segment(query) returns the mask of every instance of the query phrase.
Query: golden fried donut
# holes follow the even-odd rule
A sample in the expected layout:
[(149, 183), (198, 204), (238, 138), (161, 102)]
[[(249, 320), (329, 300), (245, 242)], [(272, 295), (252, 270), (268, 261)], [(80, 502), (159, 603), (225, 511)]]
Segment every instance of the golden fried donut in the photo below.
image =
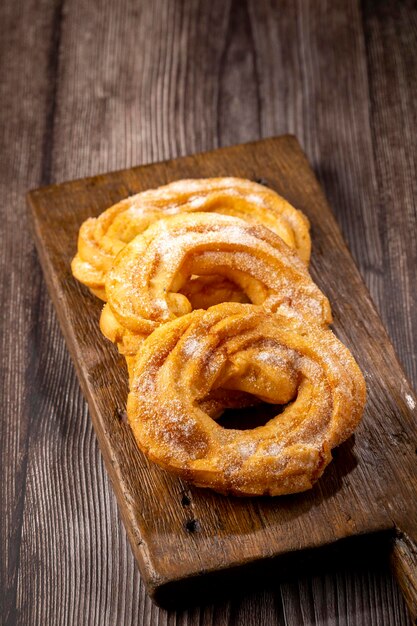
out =
[(180, 180), (158, 188), (139, 193), (124, 200), (111, 207), (96, 218), (87, 219), (81, 226), (78, 241), (78, 252), (72, 262), (72, 272), (79, 281), (86, 285), (100, 298), (106, 299), (104, 287), (106, 273), (110, 270), (114, 259), (124, 246), (154, 222), (169, 215), (191, 212), (213, 212), (241, 217), (252, 223), (260, 223), (274, 231), (308, 263), (310, 256), (311, 245), (308, 220), (304, 215), (271, 189), (248, 180), (229, 177), (201, 179)]
[[(365, 402), (366, 391), (364, 379), (350, 352), (329, 330), (287, 314), (273, 314), (251, 304), (224, 303), (206, 310), (197, 310), (160, 327), (145, 340), (136, 359), (127, 408), (128, 419), (139, 447), (152, 460), (162, 467), (201, 487), (209, 487), (224, 494), (245, 495), (277, 495), (299, 492), (311, 488), (331, 460), (331, 449), (349, 437), (360, 421)], [(206, 411), (208, 396), (215, 390), (242, 390), (270, 403), (287, 404), (281, 413), (262, 426), (249, 430), (226, 429), (214, 421)]]
[(103, 310), (100, 323), (103, 334), (118, 345), (121, 353), (134, 355), (143, 339), (161, 324), (190, 312), (193, 307), (187, 296), (187, 282), (193, 275), (202, 276), (221, 275), (238, 286), (252, 303), (274, 310), (289, 308), (296, 314), (312, 317), (319, 323), (326, 324), (332, 322), (329, 302), (311, 279), (305, 265), (294, 251), (287, 246), (280, 237), (267, 228), (230, 216), (207, 213), (194, 213), (174, 216), (158, 221), (124, 247), (117, 257), (106, 279), (106, 293), (108, 301)]

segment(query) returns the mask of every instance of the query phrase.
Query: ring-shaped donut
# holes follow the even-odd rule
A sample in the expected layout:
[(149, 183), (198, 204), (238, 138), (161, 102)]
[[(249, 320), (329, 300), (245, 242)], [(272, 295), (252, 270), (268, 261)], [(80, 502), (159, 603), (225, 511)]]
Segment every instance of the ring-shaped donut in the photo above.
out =
[(164, 217), (180, 213), (201, 212), (210, 212), (236, 216), (268, 227), (281, 237), (291, 248), (295, 249), (300, 257), (307, 265), (310, 257), (311, 245), (308, 220), (304, 214), (271, 189), (257, 183), (244, 179), (228, 177), (222, 178), (180, 180), (158, 188), (145, 191), (125, 199), (103, 212), (99, 217), (87, 219), (80, 228), (78, 240), (78, 251), (72, 262), (72, 272), (79, 281), (86, 285), (101, 299), (106, 300), (104, 285), (107, 272), (111, 269), (114, 259), (126, 244), (156, 221)]
[(196, 213), (174, 216), (157, 222), (123, 248), (106, 278), (107, 303), (104, 307), (100, 322), (103, 334), (118, 344), (122, 354), (135, 354), (142, 340), (160, 325), (190, 312), (196, 306), (184, 294), (184, 288), (193, 275), (204, 276), (220, 275), (233, 282), (246, 294), (250, 302), (272, 310), (291, 309), (295, 315), (311, 317), (321, 324), (330, 324), (331, 310), (327, 299), (312, 280), (305, 265), (294, 251), (287, 246), (281, 238), (269, 229), (234, 217), (207, 213)]
[[(329, 330), (285, 314), (272, 314), (254, 305), (224, 303), (207, 310), (198, 310), (160, 327), (144, 342), (136, 359), (127, 408), (128, 419), (139, 447), (153, 462), (198, 486), (211, 488), (222, 493), (238, 495), (278, 495), (303, 491), (310, 488), (321, 475), (331, 459), (331, 449), (349, 437), (360, 420), (365, 402), (366, 391), (363, 376), (349, 351)], [(288, 403), (284, 410), (265, 425), (249, 430), (225, 429), (207, 414), (207, 398), (213, 391), (230, 389), (253, 393), (258, 398), (275, 403)]]

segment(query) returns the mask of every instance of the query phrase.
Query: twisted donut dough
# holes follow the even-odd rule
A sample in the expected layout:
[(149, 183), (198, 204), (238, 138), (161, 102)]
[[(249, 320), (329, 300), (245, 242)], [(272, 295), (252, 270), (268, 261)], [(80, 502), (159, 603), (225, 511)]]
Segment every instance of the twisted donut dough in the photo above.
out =
[(78, 252), (72, 262), (72, 274), (81, 282), (86, 285), (100, 298), (106, 299), (104, 286), (106, 274), (111, 268), (116, 255), (136, 236), (141, 233), (150, 225), (161, 218), (179, 213), (202, 212), (212, 212), (240, 217), (252, 223), (262, 224), (275, 232), (307, 263), (310, 257), (311, 245), (309, 233), (309, 222), (305, 216), (274, 191), (262, 185), (244, 179), (229, 177), (223, 178), (180, 180), (161, 187), (143, 192), (126, 199), (109, 208), (97, 218), (87, 219), (81, 226), (78, 241)]
[[(147, 456), (164, 468), (201, 487), (209, 487), (226, 494), (245, 495), (277, 495), (303, 491), (311, 487), (331, 460), (331, 449), (349, 437), (360, 420), (364, 407), (366, 391), (363, 377), (350, 352), (329, 330), (287, 314), (272, 314), (259, 307), (250, 304), (224, 303), (206, 310), (198, 310), (160, 327), (143, 343), (135, 364), (127, 408), (128, 418), (138, 445)], [(224, 429), (207, 414), (207, 396), (217, 390), (242, 390), (268, 402), (284, 404), (290, 402), (281, 413), (264, 425), (251, 430)]]
[(143, 339), (161, 324), (192, 311), (192, 304), (184, 294), (178, 293), (191, 276), (221, 275), (237, 284), (252, 302), (274, 311), (290, 308), (297, 315), (312, 317), (320, 324), (331, 323), (331, 312), (328, 300), (311, 280), (306, 267), (295, 252), (286, 245), (281, 238), (267, 228), (230, 216), (206, 213), (196, 213), (175, 216), (156, 222), (121, 251), (106, 279), (106, 291), (108, 302), (103, 310), (100, 323), (103, 334), (118, 345), (121, 352), (128, 355), (134, 355)]

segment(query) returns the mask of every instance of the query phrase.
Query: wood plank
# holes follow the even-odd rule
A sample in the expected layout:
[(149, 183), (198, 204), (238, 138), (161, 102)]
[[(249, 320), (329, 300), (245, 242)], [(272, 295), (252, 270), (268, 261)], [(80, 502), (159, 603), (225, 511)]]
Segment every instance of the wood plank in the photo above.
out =
[(49, 116), (53, 99), (53, 33), (56, 20), (57, 2), (38, 1), (15, 2), (2, 2), (0, 6), (0, 21), (2, 28), (0, 43), (0, 72), (2, 77), (0, 89), (1, 124), (0, 131), (2, 149), (0, 153), (0, 194), (2, 205), (0, 261), (1, 272), (0, 291), (2, 306), (0, 341), (1, 359), (0, 389), (3, 402), (3, 416), (0, 422), (0, 471), (2, 479), (0, 503), (0, 555), (1, 623), (7, 625), (16, 623), (18, 612), (16, 608), (21, 554), (23, 513), (26, 502), (26, 487), (28, 452), (32, 430), (33, 407), (37, 400), (38, 375), (36, 367), (37, 318), (42, 295), (46, 293), (32, 238), (28, 229), (24, 196), (29, 187), (48, 183), (49, 179), (45, 176), (44, 138), (48, 132)]
[[(180, 582), (189, 585), (206, 575), (297, 551), (322, 547), (353, 536), (397, 529), (408, 536), (412, 546), (417, 541), (416, 494), (417, 489), (415, 399), (313, 173), (294, 137), (283, 137), (244, 145), (49, 187), (32, 192), (29, 197), (33, 213), (36, 241), (49, 288), (90, 409), (104, 459), (113, 484), (132, 547), (150, 594), (162, 603), (178, 596)], [(228, 498), (190, 487), (155, 467), (138, 451), (129, 428), (119, 417), (127, 394), (126, 374), (121, 357), (101, 339), (97, 321), (102, 305), (72, 280), (69, 264), (75, 251), (78, 227), (87, 216), (97, 214), (131, 190), (136, 191), (157, 186), (178, 178), (216, 175), (234, 175), (254, 179), (262, 178), (308, 216), (312, 224), (313, 241), (312, 276), (328, 295), (333, 307), (336, 333), (352, 350), (365, 374), (368, 386), (367, 410), (354, 442), (350, 440), (337, 451), (336, 460), (312, 491), (289, 498), (256, 500)], [(191, 502), (190, 509), (181, 502), (185, 489)], [(195, 522), (195, 532), (188, 532), (189, 515)]]
[[(409, 68), (413, 66), (417, 44), (417, 12), (414, 2), (397, 3), (390, 2), (379, 5), (369, 2), (364, 2), (364, 21), (367, 40), (367, 56), (369, 77), (371, 121), (378, 183), (378, 217), (384, 242), (384, 280), (382, 297), (386, 303), (382, 310), (383, 318), (391, 335), (398, 346), (399, 356), (412, 380), (417, 381), (417, 294), (413, 285), (417, 262), (417, 215), (415, 199), (417, 195), (416, 175), (417, 167), (417, 147), (414, 139), (417, 114), (415, 95), (417, 87), (417, 77), (415, 72), (410, 73)], [(411, 581), (409, 574), (416, 556), (406, 537), (395, 544), (392, 556), (393, 566), (403, 592), (410, 605), (417, 596), (417, 590)], [(417, 619), (417, 609), (412, 616)]]
[(383, 262), (381, 268), (383, 280), (379, 302), (382, 317), (390, 335), (393, 339), (402, 363), (411, 380), (417, 385), (417, 293), (415, 287), (415, 274), (417, 266), (417, 211), (416, 207), (417, 187), (417, 146), (415, 141), (417, 112), (417, 74), (409, 69), (414, 66), (417, 46), (417, 12), (415, 3), (409, 1), (398, 3), (393, 1), (380, 4), (367, 1), (363, 3), (369, 79), (371, 129), (374, 147), (377, 190), (374, 203), (376, 210), (383, 251)]

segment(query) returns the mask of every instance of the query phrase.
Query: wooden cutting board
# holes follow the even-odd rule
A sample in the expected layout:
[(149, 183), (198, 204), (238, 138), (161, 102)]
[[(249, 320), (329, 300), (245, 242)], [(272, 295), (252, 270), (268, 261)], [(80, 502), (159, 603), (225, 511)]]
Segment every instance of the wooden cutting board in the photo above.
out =
[[(275, 563), (284, 576), (299, 551), (320, 562), (322, 554), (315, 549), (335, 544), (365, 547), (368, 541), (354, 542), (353, 537), (383, 537), (390, 543), (393, 567), (412, 611), (417, 614), (417, 428), (416, 401), (322, 191), (295, 137), (283, 136), (42, 188), (28, 193), (36, 243), (46, 279), (82, 387), (133, 550), (150, 595), (161, 604), (195, 600), (197, 591), (211, 593), (221, 579), (223, 590), (245, 577), (274, 572)], [(124, 197), (184, 177), (237, 176), (259, 181), (276, 190), (309, 217), (312, 227), (313, 252), (310, 272), (333, 306), (335, 333), (352, 351), (364, 373), (369, 393), (364, 420), (354, 436), (334, 452), (334, 460), (313, 490), (302, 494), (273, 498), (239, 499), (192, 487), (149, 462), (137, 448), (124, 413), (128, 389), (125, 365), (115, 348), (101, 336), (98, 325), (102, 303), (71, 277), (70, 262), (76, 250), (78, 228), (87, 217), (95, 216)]]

